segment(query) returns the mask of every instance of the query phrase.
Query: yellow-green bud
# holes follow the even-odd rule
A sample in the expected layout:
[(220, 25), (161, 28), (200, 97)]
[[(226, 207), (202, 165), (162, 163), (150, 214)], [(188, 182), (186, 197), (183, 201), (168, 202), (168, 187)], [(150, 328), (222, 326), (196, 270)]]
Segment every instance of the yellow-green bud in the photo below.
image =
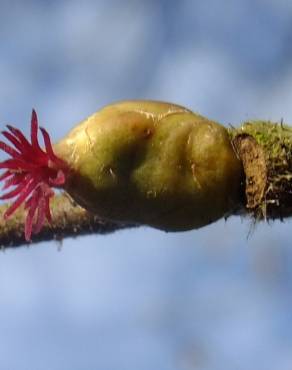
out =
[(55, 153), (68, 164), (70, 169), (64, 189), (83, 207), (105, 219), (131, 223), (143, 224), (169, 231), (186, 230), (203, 226), (231, 213), (238, 207), (240, 196), (240, 187), (243, 167), (234, 152), (226, 129), (218, 123), (211, 121), (180, 106), (168, 103), (149, 101), (125, 101), (107, 106), (78, 125), (62, 140), (54, 146)]

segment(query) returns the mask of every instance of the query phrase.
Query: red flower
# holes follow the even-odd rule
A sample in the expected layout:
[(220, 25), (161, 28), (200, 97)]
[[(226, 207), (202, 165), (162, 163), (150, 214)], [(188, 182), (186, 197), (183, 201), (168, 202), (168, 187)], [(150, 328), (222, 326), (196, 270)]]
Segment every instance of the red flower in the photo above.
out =
[(20, 130), (7, 124), (8, 130), (2, 132), (3, 136), (10, 141), (13, 146), (9, 145), (0, 140), (0, 149), (9, 154), (11, 158), (0, 163), (0, 169), (7, 169), (0, 177), (0, 180), (5, 180), (3, 190), (13, 187), (13, 189), (0, 197), (3, 200), (16, 198), (4, 215), (5, 219), (9, 218), (16, 210), (20, 206), (24, 203), (24, 206), (27, 211), (25, 226), (25, 239), (29, 242), (32, 233), (38, 233), (41, 229), (46, 219), (51, 223), (50, 200), (54, 194), (52, 187), (61, 187), (65, 184), (67, 164), (54, 154), (49, 135), (44, 128), (40, 128), (43, 136), (45, 146), (45, 150), (41, 148), (38, 139), (38, 121), (36, 112), (33, 109), (31, 120), (31, 143), (28, 141)]

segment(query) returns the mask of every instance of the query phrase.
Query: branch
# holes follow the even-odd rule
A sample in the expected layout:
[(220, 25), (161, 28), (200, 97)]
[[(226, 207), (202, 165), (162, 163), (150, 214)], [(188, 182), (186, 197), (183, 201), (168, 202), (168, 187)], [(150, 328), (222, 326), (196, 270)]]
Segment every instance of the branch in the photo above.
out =
[[(75, 199), (84, 199), (83, 204), (99, 204), (101, 209), (114, 208), (117, 219), (134, 220), (141, 224), (151, 225), (167, 231), (184, 230), (201, 227), (227, 215), (242, 213), (246, 214), (258, 221), (262, 220), (279, 219), (292, 216), (292, 128), (286, 125), (263, 121), (246, 122), (240, 127), (227, 129), (187, 110), (186, 114), (195, 129), (192, 138), (195, 150), (187, 153), (181, 132), (180, 115), (174, 116), (179, 120), (172, 122), (174, 133), (170, 140), (163, 125), (157, 125), (156, 130), (161, 129), (162, 140), (158, 145), (155, 138), (160, 137), (160, 131), (149, 137), (148, 116), (140, 121), (127, 116), (131, 126), (119, 125), (119, 129), (126, 130), (115, 141), (110, 141), (110, 136), (99, 138), (109, 146), (105, 151), (101, 150), (98, 164), (90, 165), (92, 172), (86, 173), (84, 180), (78, 171), (71, 171), (66, 189), (71, 194), (79, 195)], [(77, 205), (67, 195), (60, 195), (53, 198), (51, 206), (53, 220), (51, 224), (46, 223), (40, 232), (33, 236), (33, 243), (48, 240), (61, 240), (66, 237), (73, 237), (95, 233), (104, 234), (136, 225), (105, 221)], [(2, 216), (9, 205), (1, 205), (0, 210), (0, 245), (4, 248), (28, 244), (24, 238), (23, 227), (27, 214), (22, 207), (6, 222)], [(2, 168), (7, 168), (9, 177), (4, 188), (20, 183), (13, 171), (20, 166), (18, 162), (20, 154), (1, 141), (1, 149), (11, 155), (10, 162), (2, 162)], [(91, 153), (83, 150), (84, 140), (79, 138), (79, 152), (85, 155), (81, 164), (87, 163), (87, 153), (91, 155), (90, 160), (95, 162), (97, 157)], [(135, 183), (130, 181), (125, 185), (125, 179), (132, 179), (131, 175), (133, 158), (140, 163), (139, 171), (135, 172)], [(105, 166), (109, 157), (117, 158), (112, 167), (123, 169), (116, 174), (110, 166)], [(16, 132), (18, 136), (13, 137), (12, 143), (16, 143), (16, 149), (20, 146), (19, 132), (8, 127), (11, 132)], [(98, 179), (103, 186), (104, 191), (95, 192), (94, 183)], [(38, 193), (34, 193), (35, 198), (31, 197), (27, 207), (33, 210), (33, 201), (39, 201)], [(51, 172), (44, 172), (44, 184), (50, 185)], [(136, 143), (134, 147), (140, 155), (132, 156), (132, 139)], [(7, 198), (16, 191), (23, 195), (21, 186), (9, 193)], [(69, 151), (68, 159), (73, 148), (65, 142), (65, 146)], [(157, 103), (161, 110), (166, 108), (162, 103)], [(26, 173), (28, 165), (25, 163), (22, 173)], [(96, 176), (96, 165), (100, 168), (99, 176)], [(148, 177), (152, 175), (150, 168), (154, 174), (147, 184)], [(113, 135), (110, 130), (104, 130), (109, 135)], [(149, 153), (145, 153), (146, 141)], [(152, 162), (154, 158), (158, 158), (154, 166)], [(33, 124), (31, 133), (35, 133)], [(6, 132), (6, 138), (12, 133)], [(174, 190), (174, 183), (179, 185)], [(55, 181), (59, 180), (57, 173)], [(140, 133), (140, 125), (143, 129)]]
[(129, 224), (127, 225), (115, 222), (106, 221), (102, 220), (97, 216), (90, 213), (76, 204), (67, 195), (63, 194), (54, 197), (52, 201), (52, 211), (53, 217), (52, 224), (46, 223), (40, 232), (33, 236), (31, 243), (25, 241), (23, 229), (26, 215), (24, 209), (20, 208), (10, 219), (4, 220), (3, 215), (9, 204), (0, 205), (0, 246), (3, 250), (8, 247), (16, 247), (27, 244), (27, 245), (44, 241), (55, 240), (60, 241), (68, 237), (75, 237), (83, 235), (98, 234), (104, 234), (111, 233), (117, 230), (135, 226)]

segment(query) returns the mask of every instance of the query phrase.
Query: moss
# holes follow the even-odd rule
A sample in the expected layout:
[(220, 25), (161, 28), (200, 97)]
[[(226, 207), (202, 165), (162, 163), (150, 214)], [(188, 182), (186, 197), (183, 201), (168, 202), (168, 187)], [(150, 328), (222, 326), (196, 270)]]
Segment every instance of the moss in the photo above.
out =
[(277, 123), (266, 121), (252, 121), (244, 123), (239, 129), (230, 128), (230, 133), (233, 143), (240, 158), (242, 159), (246, 176), (246, 188), (247, 208), (253, 215), (257, 219), (281, 219), (292, 215), (292, 129), (288, 126), (282, 123)]

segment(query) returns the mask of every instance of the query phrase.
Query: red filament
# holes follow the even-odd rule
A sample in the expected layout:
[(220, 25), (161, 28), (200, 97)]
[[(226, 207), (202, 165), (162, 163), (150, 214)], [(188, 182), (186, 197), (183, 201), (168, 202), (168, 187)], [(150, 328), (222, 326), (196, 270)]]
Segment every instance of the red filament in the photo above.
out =
[(25, 239), (29, 242), (32, 233), (38, 233), (41, 229), (46, 220), (51, 223), (50, 201), (54, 194), (52, 187), (62, 187), (66, 180), (67, 165), (64, 161), (56, 156), (53, 150), (49, 134), (44, 128), (40, 128), (43, 137), (45, 149), (42, 149), (38, 140), (38, 120), (36, 112), (33, 109), (31, 120), (31, 143), (28, 141), (20, 130), (7, 124), (7, 130), (2, 132), (3, 136), (11, 143), (7, 144), (0, 140), (0, 149), (8, 154), (11, 158), (0, 162), (0, 168), (6, 171), (0, 175), (0, 181), (4, 180), (3, 190), (13, 188), (0, 197), (3, 200), (15, 198), (13, 202), (3, 215), (5, 219), (9, 218), (23, 203), (27, 213), (25, 224)]

